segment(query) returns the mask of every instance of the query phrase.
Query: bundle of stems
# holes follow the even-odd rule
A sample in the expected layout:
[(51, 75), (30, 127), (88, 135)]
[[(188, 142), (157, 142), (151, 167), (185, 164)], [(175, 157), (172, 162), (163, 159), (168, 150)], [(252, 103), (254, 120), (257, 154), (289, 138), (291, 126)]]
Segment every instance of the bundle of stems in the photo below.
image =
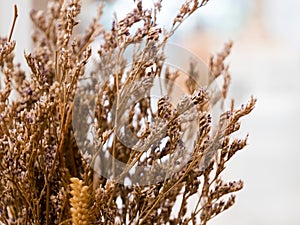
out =
[[(158, 26), (157, 17), (161, 10), (161, 1), (155, 2), (152, 9), (145, 9), (141, 1), (135, 1), (135, 7), (122, 20), (114, 19), (110, 30), (105, 30), (99, 22), (104, 5), (100, 3), (97, 15), (84, 32), (75, 31), (81, 9), (80, 0), (49, 0), (46, 11), (32, 10), (30, 15), (35, 27), (32, 37), (34, 47), (30, 53), (23, 53), (30, 71), (26, 73), (14, 59), (15, 42), (13, 38), (14, 25), (18, 14), (15, 6), (15, 17), (10, 34), (0, 40), (0, 178), (0, 221), (4, 224), (197, 224), (203, 225), (222, 212), (230, 208), (235, 202), (235, 192), (243, 188), (243, 181), (225, 182), (220, 178), (232, 156), (247, 145), (247, 137), (239, 139), (231, 136), (240, 128), (240, 119), (251, 112), (257, 101), (253, 98), (238, 109), (233, 104), (217, 118), (212, 118), (212, 107), (224, 102), (230, 81), (230, 73), (226, 61), (233, 43), (228, 42), (222, 51), (209, 59), (209, 71), (207, 83), (202, 86), (199, 81), (201, 75), (192, 62), (186, 80), (180, 83), (186, 93), (175, 104), (174, 95), (177, 91), (175, 84), (181, 72), (165, 65), (166, 56), (164, 50), (169, 39), (183, 22), (198, 9), (206, 5), (208, 0), (186, 0), (173, 20), (169, 31)], [(156, 99), (151, 94), (158, 78), (163, 95)], [(209, 89), (218, 78), (223, 79), (223, 84), (219, 91)], [(135, 46), (129, 65), (125, 51), (131, 46)], [(91, 45), (98, 38), (97, 54), (92, 55)], [(197, 200), (193, 206), (188, 203)], [(215, 127), (212, 120), (218, 121)], [(92, 141), (87, 140), (92, 135)]]

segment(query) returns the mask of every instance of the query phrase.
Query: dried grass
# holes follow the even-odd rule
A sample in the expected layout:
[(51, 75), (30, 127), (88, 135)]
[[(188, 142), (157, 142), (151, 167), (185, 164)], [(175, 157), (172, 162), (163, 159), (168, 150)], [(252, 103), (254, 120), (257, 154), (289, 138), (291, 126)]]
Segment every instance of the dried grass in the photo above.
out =
[[(225, 182), (220, 178), (222, 173), (234, 154), (246, 146), (248, 138), (234, 139), (230, 136), (240, 128), (240, 119), (252, 111), (256, 101), (253, 97), (246, 105), (238, 109), (232, 107), (221, 115), (217, 130), (213, 131), (209, 104), (221, 102), (226, 98), (230, 79), (229, 69), (225, 62), (233, 43), (226, 44), (224, 50), (210, 60), (210, 68), (209, 85), (221, 75), (224, 79), (223, 89), (218, 93), (212, 92), (206, 87), (199, 87), (192, 78), (198, 75), (191, 64), (190, 77), (186, 80), (188, 93), (175, 106), (169, 98), (176, 88), (172, 84), (179, 76), (178, 71), (164, 70), (164, 48), (168, 40), (185, 19), (209, 1), (188, 0), (183, 4), (169, 31), (161, 29), (156, 21), (156, 14), (160, 12), (161, 5), (158, 1), (152, 10), (144, 9), (141, 1), (136, 1), (136, 7), (123, 19), (114, 21), (111, 30), (107, 31), (98, 23), (103, 7), (99, 6), (98, 14), (84, 34), (74, 35), (74, 28), (78, 24), (77, 17), (81, 8), (78, 0), (62, 1), (50, 0), (46, 11), (32, 11), (31, 18), (35, 25), (33, 37), (34, 47), (31, 53), (24, 53), (31, 72), (27, 75), (14, 60), (14, 50), (16, 43), (12, 40), (14, 24), (8, 38), (0, 38), (0, 60), (1, 78), (0, 103), (0, 221), (5, 224), (205, 224), (217, 215), (231, 207), (235, 201), (234, 193), (243, 188), (243, 181)], [(80, 89), (79, 85), (87, 71), (86, 65), (91, 57), (90, 44), (99, 36), (103, 39), (98, 50), (99, 59), (95, 69), (89, 74), (93, 83), (85, 89)], [(149, 93), (155, 78), (163, 76), (167, 77), (166, 88), (168, 95), (158, 100), (157, 112), (152, 109), (151, 97), (145, 97), (145, 93)], [(179, 170), (174, 170), (176, 163), (184, 158), (185, 149), (183, 138), (185, 132), (193, 133), (195, 129), (187, 125), (189, 121), (196, 121), (197, 135), (190, 157)], [(76, 132), (87, 132), (88, 126), (80, 121), (90, 114), (95, 116), (96, 142), (88, 145), (85, 139), (76, 138)], [(144, 43), (136, 50), (129, 68), (124, 57), (124, 51), (129, 45)], [(137, 169), (133, 175), (128, 172), (138, 165), (147, 172), (154, 168), (156, 172), (146, 176)], [(72, 117), (73, 112), (78, 104), (87, 106), (80, 108), (81, 118)], [(196, 196), (198, 201), (193, 209), (187, 209), (189, 199)], [(172, 211), (179, 196), (182, 196), (177, 214)], [(85, 90), (93, 90), (99, 80), (102, 87), (94, 94)], [(124, 162), (125, 166), (120, 172), (116, 166), (115, 161)], [(142, 25), (134, 32), (129, 28), (141, 21)], [(132, 185), (124, 185), (124, 178), (132, 179)], [(162, 163), (163, 156), (169, 158), (169, 164)], [(17, 96), (16, 100), (10, 99), (13, 90)], [(94, 111), (90, 113), (88, 106), (95, 104)], [(121, 130), (124, 125), (131, 135)], [(81, 150), (83, 146), (87, 149), (85, 156)], [(77, 92), (83, 97), (76, 99)], [(80, 129), (71, 122), (77, 119), (76, 123)], [(162, 146), (162, 140), (167, 140), (166, 144)], [(94, 162), (94, 169), (89, 165)]]

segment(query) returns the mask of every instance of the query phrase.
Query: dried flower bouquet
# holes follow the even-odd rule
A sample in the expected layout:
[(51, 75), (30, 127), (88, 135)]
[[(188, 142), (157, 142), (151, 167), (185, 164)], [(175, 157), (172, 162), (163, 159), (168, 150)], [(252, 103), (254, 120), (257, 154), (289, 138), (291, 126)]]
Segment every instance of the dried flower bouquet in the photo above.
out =
[[(188, 0), (182, 5), (169, 31), (158, 26), (156, 18), (161, 9), (161, 1), (157, 1), (151, 9), (145, 9), (140, 1), (136, 1), (136, 7), (121, 20), (115, 19), (110, 30), (106, 30), (98, 23), (102, 13), (103, 5), (99, 6), (98, 13), (85, 32), (78, 34), (74, 31), (81, 8), (79, 0), (49, 0), (46, 11), (32, 11), (30, 15), (35, 26), (32, 38), (34, 45), (32, 52), (24, 54), (31, 73), (26, 73), (14, 59), (15, 42), (12, 38), (18, 10), (15, 6), (15, 19), (9, 36), (0, 39), (0, 67), (1, 71), (0, 110), (0, 221), (4, 224), (197, 224), (203, 225), (220, 213), (231, 207), (235, 201), (233, 193), (243, 188), (243, 181), (225, 182), (220, 176), (235, 153), (246, 146), (247, 137), (240, 139), (232, 138), (232, 134), (240, 129), (240, 119), (252, 111), (256, 101), (253, 97), (246, 105), (235, 110), (234, 103), (218, 117), (213, 119), (211, 108), (224, 104), (230, 81), (230, 73), (225, 61), (231, 50), (232, 42), (227, 43), (221, 52), (209, 60), (207, 80), (202, 82), (196, 63), (191, 62), (185, 81), (177, 82), (183, 75), (180, 71), (165, 65), (167, 59), (165, 51), (168, 41), (183, 21), (201, 7), (207, 4), (208, 0)], [(93, 63), (91, 45), (96, 38), (100, 39), (96, 58)], [(176, 102), (173, 95), (178, 93), (178, 84), (186, 93)], [(211, 87), (218, 78), (224, 79), (220, 90)], [(131, 47), (134, 51), (129, 63), (125, 51)], [(161, 95), (156, 100), (151, 91), (158, 87)], [(197, 200), (192, 208), (187, 206), (192, 198)]]

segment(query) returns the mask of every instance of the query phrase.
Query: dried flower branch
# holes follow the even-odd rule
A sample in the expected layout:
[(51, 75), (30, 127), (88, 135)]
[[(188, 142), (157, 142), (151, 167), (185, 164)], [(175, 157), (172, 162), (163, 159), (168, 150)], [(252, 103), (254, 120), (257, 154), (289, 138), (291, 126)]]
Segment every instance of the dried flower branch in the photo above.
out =
[(8, 40), (8, 42), (10, 42), (12, 37), (15, 26), (16, 21), (18, 16), (18, 12), (17, 5), (14, 5), (14, 17), (11, 29)]

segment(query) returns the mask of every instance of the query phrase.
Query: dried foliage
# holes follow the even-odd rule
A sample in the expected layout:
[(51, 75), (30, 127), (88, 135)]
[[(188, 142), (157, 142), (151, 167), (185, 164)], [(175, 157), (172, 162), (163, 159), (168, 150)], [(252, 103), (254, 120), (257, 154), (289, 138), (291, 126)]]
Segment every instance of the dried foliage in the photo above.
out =
[[(183, 4), (169, 31), (160, 28), (156, 21), (156, 17), (161, 7), (160, 1), (154, 4), (154, 9), (144, 9), (141, 1), (136, 1), (136, 7), (123, 19), (114, 21), (111, 30), (107, 31), (98, 23), (102, 10), (102, 5), (99, 6), (98, 14), (84, 33), (78, 34), (73, 30), (79, 22), (77, 18), (81, 8), (79, 0), (50, 0), (46, 11), (32, 11), (31, 16), (35, 29), (32, 37), (34, 45), (32, 52), (24, 54), (31, 74), (26, 74), (14, 60), (15, 41), (11, 41), (12, 31), (7, 38), (0, 38), (0, 60), (1, 78), (0, 101), (0, 222), (7, 224), (205, 224), (215, 216), (231, 207), (235, 201), (233, 193), (243, 188), (243, 181), (225, 182), (221, 179), (221, 175), (232, 156), (246, 146), (247, 138), (233, 139), (231, 134), (240, 129), (240, 119), (252, 111), (256, 100), (252, 97), (247, 105), (234, 110), (234, 105), (220, 117), (217, 129), (213, 129), (210, 109), (209, 105), (219, 103), (226, 96), (230, 79), (228, 67), (225, 62), (233, 43), (226, 44), (224, 50), (211, 59), (209, 65), (211, 71), (208, 86), (219, 77), (224, 77), (224, 85), (220, 92), (211, 91), (205, 86), (199, 87), (193, 78), (198, 75), (192, 64), (189, 78), (186, 80), (187, 94), (175, 106), (169, 98), (175, 88), (170, 81), (175, 81), (179, 75), (177, 70), (164, 69), (164, 47), (179, 25), (196, 10), (205, 5), (208, 1), (188, 0)], [(87, 133), (88, 127), (78, 118), (72, 117), (72, 112), (77, 104), (76, 93), (82, 94), (84, 102), (80, 105), (94, 105), (94, 111), (90, 113), (88, 108), (80, 108), (82, 116), (95, 115), (96, 143), (87, 144), (85, 139), (75, 138), (77, 130)], [(185, 150), (183, 133), (190, 131), (192, 133), (196, 131), (185, 124), (191, 118), (196, 118), (197, 135), (189, 159), (180, 169), (168, 176), (158, 173), (166, 169), (161, 159), (167, 157), (170, 161), (168, 173), (174, 171), (174, 164), (182, 158)], [(153, 109), (151, 96), (146, 98), (144, 93), (149, 93), (155, 78), (166, 76), (167, 95), (157, 100), (157, 111)], [(93, 71), (87, 71), (86, 65), (92, 54), (90, 46), (97, 36), (101, 38), (96, 67)], [(88, 72), (93, 82), (91, 86), (100, 81), (101, 87), (96, 93), (90, 93), (78, 86)], [(140, 48), (135, 51), (129, 68), (123, 54), (126, 48), (132, 44), (139, 44)], [(145, 171), (156, 168), (157, 173), (153, 173), (153, 177), (146, 176), (137, 169), (133, 175), (130, 170), (137, 166), (144, 166)], [(118, 160), (127, 166), (120, 172), (113, 163)], [(187, 207), (189, 200), (196, 197), (197, 202), (192, 209)], [(124, 185), (124, 178), (132, 180), (132, 185)], [(77, 118), (80, 129), (71, 122)], [(88, 149), (85, 154), (81, 151), (82, 145)], [(94, 152), (90, 145), (96, 146), (97, 152)], [(120, 127), (124, 127), (131, 132), (124, 132)], [(89, 165), (94, 162), (94, 168)], [(144, 185), (138, 185), (140, 180)], [(163, 139), (167, 143), (162, 145)], [(90, 97), (96, 95), (97, 99)], [(145, 166), (152, 165), (150, 169)]]

